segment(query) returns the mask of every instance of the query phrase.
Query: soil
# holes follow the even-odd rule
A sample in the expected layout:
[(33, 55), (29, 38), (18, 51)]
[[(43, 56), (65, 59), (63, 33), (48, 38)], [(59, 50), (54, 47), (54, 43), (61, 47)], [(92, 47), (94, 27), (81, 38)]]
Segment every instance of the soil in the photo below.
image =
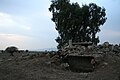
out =
[(21, 56), (24, 54), (20, 53), (16, 53), (15, 56), (10, 56), (10, 54), (8, 53), (0, 53), (0, 80), (120, 80), (120, 56), (108, 54), (102, 62), (98, 65), (97, 66), (93, 72), (85, 73), (81, 73), (73, 72), (69, 70), (63, 69), (60, 65), (48, 64), (48, 63), (50, 59), (48, 56), (41, 56), (25, 58), (21, 58)]

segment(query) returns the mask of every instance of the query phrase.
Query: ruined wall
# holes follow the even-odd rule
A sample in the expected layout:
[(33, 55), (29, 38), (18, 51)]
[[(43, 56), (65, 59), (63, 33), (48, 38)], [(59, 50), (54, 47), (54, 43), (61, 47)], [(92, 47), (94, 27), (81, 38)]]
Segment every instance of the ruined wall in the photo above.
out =
[(94, 67), (93, 68), (93, 64), (91, 64), (91, 60), (95, 58), (91, 56), (69, 56), (67, 57), (68, 59), (68, 63), (71, 70), (77, 72), (88, 72), (93, 71)]

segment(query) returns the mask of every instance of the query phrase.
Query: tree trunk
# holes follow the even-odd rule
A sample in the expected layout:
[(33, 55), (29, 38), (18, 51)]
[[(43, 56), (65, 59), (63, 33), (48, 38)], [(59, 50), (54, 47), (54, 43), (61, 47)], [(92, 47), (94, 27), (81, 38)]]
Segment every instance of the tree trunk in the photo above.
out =
[(13, 53), (14, 52), (10, 53), (10, 56), (14, 56)]

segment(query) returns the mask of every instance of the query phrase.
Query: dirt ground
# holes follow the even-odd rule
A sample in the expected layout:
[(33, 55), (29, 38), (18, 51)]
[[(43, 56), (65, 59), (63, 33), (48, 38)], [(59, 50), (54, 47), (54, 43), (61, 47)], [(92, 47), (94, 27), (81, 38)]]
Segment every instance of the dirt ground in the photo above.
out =
[(0, 53), (0, 80), (120, 80), (120, 56), (112, 55), (111, 54), (107, 55), (103, 62), (97, 66), (94, 72), (85, 73), (81, 73), (71, 72), (70, 70), (66, 70), (62, 68), (59, 66), (51, 65), (46, 62), (49, 62), (49, 58), (45, 56), (42, 56), (30, 58), (23, 58), (25, 59), (19, 58), (23, 55), (19, 53), (13, 57), (10, 57), (8, 53)]

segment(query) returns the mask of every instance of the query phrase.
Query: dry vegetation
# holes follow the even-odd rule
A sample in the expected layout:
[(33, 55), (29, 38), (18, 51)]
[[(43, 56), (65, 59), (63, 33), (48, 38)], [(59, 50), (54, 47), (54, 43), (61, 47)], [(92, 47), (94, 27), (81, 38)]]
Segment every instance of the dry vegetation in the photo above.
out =
[(107, 53), (107, 55), (105, 57), (104, 61), (101, 62), (96, 68), (94, 72), (84, 73), (80, 73), (72, 72), (69, 70), (67, 70), (59, 65), (51, 64), (49, 64), (49, 63), (51, 59), (49, 55), (47, 54), (36, 54), (18, 53), (14, 53), (15, 56), (8, 56), (11, 54), (7, 53), (0, 53), (0, 80), (120, 80), (120, 56), (116, 55), (114, 55), (111, 53)]

